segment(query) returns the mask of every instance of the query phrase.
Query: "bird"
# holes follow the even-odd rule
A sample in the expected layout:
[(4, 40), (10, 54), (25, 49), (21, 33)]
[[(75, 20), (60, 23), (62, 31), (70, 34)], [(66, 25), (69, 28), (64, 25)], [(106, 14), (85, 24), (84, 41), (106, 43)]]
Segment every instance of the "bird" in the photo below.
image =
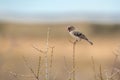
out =
[(80, 41), (81, 39), (85, 40), (91, 44), (92, 46), (93, 44), (93, 42), (92, 42), (82, 33), (73, 26), (68, 26), (67, 29), (70, 35), (74, 38), (75, 38), (76, 41)]

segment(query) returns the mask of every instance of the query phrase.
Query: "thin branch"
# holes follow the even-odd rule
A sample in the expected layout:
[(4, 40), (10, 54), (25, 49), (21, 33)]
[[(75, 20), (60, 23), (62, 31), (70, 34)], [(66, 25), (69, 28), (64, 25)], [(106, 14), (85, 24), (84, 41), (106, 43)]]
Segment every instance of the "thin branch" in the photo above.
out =
[[(120, 70), (117, 70), (117, 71), (112, 74), (113, 75), (107, 76), (109, 78), (106, 80), (110, 80), (114, 78), (113, 77), (120, 73)], [(119, 80), (119, 79), (118, 78), (118, 80)]]
[(94, 76), (95, 80), (97, 80), (96, 73), (96, 68), (93, 56), (91, 56), (91, 60), (93, 65)]
[(33, 75), (37, 80), (39, 80), (39, 79), (32, 68), (30, 67), (27, 61), (23, 55), (23, 59), (26, 65)]
[(50, 47), (51, 49), (51, 55), (50, 64), (50, 68), (52, 68), (53, 62), (53, 52), (55, 47)]
[(75, 60), (75, 51), (77, 40), (73, 42), (73, 80), (77, 80), (75, 78), (76, 73), (75, 75), (75, 72), (76, 65)]
[(48, 54), (49, 44), (49, 40), (50, 28), (48, 28), (47, 35), (46, 45), (45, 56), (45, 68), (46, 66), (45, 71), (45, 80), (49, 80), (49, 76), (48, 67)]
[(38, 79), (39, 77), (40, 70), (41, 64), (41, 56), (39, 56), (38, 66), (37, 75)]
[(10, 72), (10, 74), (14, 76), (15, 78), (20, 77), (31, 78), (35, 78), (31, 75), (24, 75), (18, 74), (14, 72)]
[(100, 80), (104, 80), (103, 77), (102, 72), (102, 68), (100, 63), (99, 71), (100, 71), (99, 77), (100, 75)]
[(39, 49), (33, 45), (32, 46), (33, 48), (37, 50), (37, 51), (41, 53), (45, 53), (45, 52)]

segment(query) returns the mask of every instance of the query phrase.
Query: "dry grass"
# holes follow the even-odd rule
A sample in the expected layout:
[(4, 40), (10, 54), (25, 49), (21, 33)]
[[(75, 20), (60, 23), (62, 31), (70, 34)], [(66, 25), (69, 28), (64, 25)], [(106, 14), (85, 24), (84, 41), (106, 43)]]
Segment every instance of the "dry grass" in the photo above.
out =
[[(2, 46), (0, 48), (0, 63), (1, 65), (0, 70), (1, 70), (0, 74), (1, 80), (8, 80), (9, 78), (12, 80), (33, 80), (34, 78), (37, 80), (69, 80), (67, 79), (76, 80), (80, 80), (78, 79), (85, 80), (119, 80), (119, 70), (118, 66), (119, 66), (118, 62), (119, 56), (115, 56), (114, 60), (113, 58), (113, 54), (112, 52), (116, 46), (118, 46), (120, 39), (120, 38), (115, 35), (116, 36), (109, 37), (111, 36), (106, 37), (106, 36), (101, 37), (97, 36), (92, 36), (90, 35), (91, 40), (94, 42), (94, 46), (89, 45), (88, 43), (84, 41), (78, 42), (76, 47), (69, 42), (69, 38), (71, 40), (65, 28), (63, 27), (59, 28), (55, 27), (57, 25), (54, 25), (54, 26), (50, 32), (49, 41), (47, 40), (46, 42), (46, 36), (47, 28), (41, 28), (41, 32), (43, 29), (43, 33), (38, 31), (40, 36), (38, 37), (28, 36), (18, 36), (20, 35), (14, 36), (9, 35), (3, 36), (1, 36), (0, 41)], [(7, 29), (8, 33), (12, 34), (13, 29)], [(24, 55), (24, 59), (25, 65), (24, 65), (23, 60), (20, 56)], [(8, 75), (10, 74), (9, 71), (13, 75)], [(82, 31), (83, 33), (84, 29), (83, 27)], [(62, 36), (59, 39), (58, 36)], [(47, 52), (46, 56), (45, 58), (45, 56), (46, 51)], [(63, 33), (59, 34), (58, 33), (62, 32)], [(48, 42), (50, 43), (48, 45), (47, 41)], [(92, 61), (92, 66), (91, 63), (91, 59)], [(45, 63), (46, 64), (48, 65), (46, 67)], [(73, 74), (72, 76), (72, 72), (74, 72)], [(41, 36), (44, 35), (44, 37)], [(116, 52), (119, 53), (119, 51)], [(93, 56), (92, 58), (90, 57)]]

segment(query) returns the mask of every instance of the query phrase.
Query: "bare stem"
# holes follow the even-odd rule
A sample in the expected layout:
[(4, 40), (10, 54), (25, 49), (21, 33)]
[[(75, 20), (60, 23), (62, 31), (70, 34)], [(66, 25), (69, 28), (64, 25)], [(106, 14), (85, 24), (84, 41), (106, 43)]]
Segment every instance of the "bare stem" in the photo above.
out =
[(31, 46), (39, 52), (42, 53), (43, 53), (45, 52), (39, 49), (33, 45)]
[[(111, 75), (113, 75), (114, 71), (114, 68), (115, 66), (119, 55), (115, 53), (114, 52), (115, 57), (113, 63), (111, 73)], [(111, 78), (111, 80), (113, 80), (112, 76)]]
[(99, 68), (100, 74), (100, 80), (104, 80), (102, 74), (102, 69), (101, 64)]
[(95, 80), (97, 80), (96, 73), (96, 68), (93, 56), (91, 56), (91, 58), (93, 66), (94, 76)]
[(31, 65), (30, 67), (27, 61), (23, 55), (23, 59), (26, 65), (33, 75), (34, 76), (36, 80), (40, 80), (39, 79), (32, 68), (31, 69)]
[(45, 68), (46, 66), (45, 71), (45, 80), (49, 80), (49, 76), (48, 67), (48, 55), (49, 43), (49, 37), (50, 29), (48, 27), (47, 36), (46, 45), (45, 58)]
[(39, 56), (38, 66), (37, 73), (37, 77), (39, 78), (40, 69), (41, 65), (41, 57)]
[(75, 61), (75, 49), (77, 41), (74, 41), (73, 44), (73, 80), (75, 80), (75, 70), (76, 66)]
[(50, 64), (50, 68), (52, 68), (53, 62), (53, 53), (54, 47), (49, 47), (52, 49), (51, 52), (51, 57)]

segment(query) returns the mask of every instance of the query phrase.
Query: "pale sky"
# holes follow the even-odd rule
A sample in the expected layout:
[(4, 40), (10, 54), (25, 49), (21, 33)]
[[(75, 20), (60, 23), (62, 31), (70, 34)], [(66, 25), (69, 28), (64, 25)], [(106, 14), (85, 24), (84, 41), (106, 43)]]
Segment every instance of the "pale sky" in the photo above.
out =
[(23, 13), (27, 14), (46, 13), (46, 14), (53, 13), (61, 13), (76, 12), (86, 12), (95, 13), (93, 12), (102, 13), (120, 13), (120, 0), (0, 0), (0, 12), (12, 12)]

